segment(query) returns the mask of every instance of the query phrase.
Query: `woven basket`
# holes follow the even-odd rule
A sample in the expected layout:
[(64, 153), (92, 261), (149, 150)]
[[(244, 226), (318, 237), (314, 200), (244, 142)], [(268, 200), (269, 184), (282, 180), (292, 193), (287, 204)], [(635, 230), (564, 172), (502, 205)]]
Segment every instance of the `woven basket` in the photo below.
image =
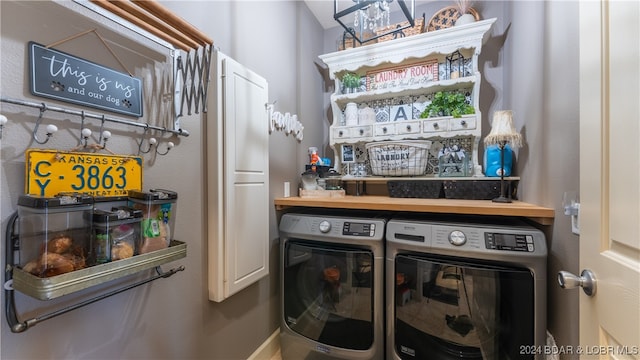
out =
[[(425, 31), (429, 32), (447, 28), (454, 26), (455, 22), (461, 15), (456, 6), (450, 6), (442, 9), (435, 13), (430, 20), (426, 27)], [(475, 20), (479, 22), (480, 18), (479, 13), (473, 8), (469, 8), (469, 13), (474, 16)]]
[(345, 31), (338, 42), (338, 51), (354, 48), (356, 48), (377, 43), (379, 39), (376, 39), (370, 40), (361, 44)]
[[(420, 34), (420, 33), (424, 32), (424, 24), (425, 20), (423, 15), (423, 18), (416, 19), (413, 27), (408, 27), (400, 31), (392, 33), (382, 36), (378, 38), (378, 42), (383, 42), (398, 38)], [(379, 35), (383, 34), (393, 29), (409, 25), (409, 21), (405, 21), (400, 23), (387, 26), (380, 29), (376, 30), (376, 34)]]

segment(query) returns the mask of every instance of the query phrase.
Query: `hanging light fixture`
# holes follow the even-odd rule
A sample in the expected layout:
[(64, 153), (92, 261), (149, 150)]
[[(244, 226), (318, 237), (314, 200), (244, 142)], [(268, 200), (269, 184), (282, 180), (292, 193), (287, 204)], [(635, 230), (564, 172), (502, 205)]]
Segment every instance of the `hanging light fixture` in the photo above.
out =
[[(361, 44), (398, 31), (415, 26), (415, 0), (334, 0), (334, 19), (350, 34)], [(403, 19), (396, 27), (391, 27), (391, 13), (401, 12), (407, 20), (402, 24)], [(385, 27), (387, 31), (379, 31)]]

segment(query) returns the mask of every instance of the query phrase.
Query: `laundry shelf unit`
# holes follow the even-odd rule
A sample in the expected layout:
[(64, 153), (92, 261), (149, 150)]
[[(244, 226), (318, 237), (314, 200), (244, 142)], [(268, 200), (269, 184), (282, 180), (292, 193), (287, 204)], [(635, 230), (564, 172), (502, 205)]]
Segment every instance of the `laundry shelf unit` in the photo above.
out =
[[(363, 149), (365, 143), (389, 140), (433, 140), (442, 142), (461, 140), (470, 155), (474, 176), (483, 176), (478, 160), (478, 147), (482, 129), (482, 116), (479, 106), (481, 75), (478, 68), (478, 57), (496, 19), (492, 18), (466, 25), (429, 32), (362, 47), (321, 55), (320, 59), (329, 67), (329, 77), (335, 81), (335, 91), (331, 96), (331, 109), (334, 117), (330, 132), (330, 146), (334, 149), (336, 169), (344, 173), (341, 158), (341, 144), (352, 144)], [(438, 69), (431, 79), (425, 77), (405, 82), (389, 83), (377, 88), (368, 83), (363, 91), (343, 94), (341, 78), (348, 73), (354, 73), (372, 82), (371, 75), (383, 71), (406, 71), (417, 64), (430, 64)], [(475, 113), (461, 118), (433, 118), (421, 119), (420, 115), (434, 94), (440, 91), (464, 92), (467, 102), (474, 108)], [(356, 103), (359, 108), (370, 107), (376, 112), (376, 122), (372, 124), (346, 124), (344, 113), (347, 103)], [(391, 106), (411, 104), (409, 118), (395, 122), (390, 118)], [(466, 59), (453, 77), (447, 57), (456, 51)]]

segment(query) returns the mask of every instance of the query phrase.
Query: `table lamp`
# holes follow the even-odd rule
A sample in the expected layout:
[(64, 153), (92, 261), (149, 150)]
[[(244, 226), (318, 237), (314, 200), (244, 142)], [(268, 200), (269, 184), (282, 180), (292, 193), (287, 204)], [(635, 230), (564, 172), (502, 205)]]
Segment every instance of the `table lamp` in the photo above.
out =
[(504, 185), (504, 148), (508, 142), (512, 148), (521, 147), (522, 145), (522, 135), (516, 131), (512, 119), (512, 110), (502, 110), (494, 112), (490, 133), (485, 137), (484, 142), (485, 146), (492, 145), (497, 145), (500, 150), (501, 156), (500, 187), (500, 196), (492, 200), (493, 202), (510, 203), (511, 201), (510, 197), (505, 196)]

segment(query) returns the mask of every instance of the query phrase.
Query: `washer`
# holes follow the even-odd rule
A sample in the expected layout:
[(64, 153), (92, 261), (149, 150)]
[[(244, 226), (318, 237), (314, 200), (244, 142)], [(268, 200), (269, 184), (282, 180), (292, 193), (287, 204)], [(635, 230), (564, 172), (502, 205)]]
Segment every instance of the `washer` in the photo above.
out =
[(348, 214), (341, 216), (332, 216), (317, 214), (288, 213), (283, 215), (280, 222), (281, 288), (281, 331), (280, 335), (281, 351), (283, 360), (356, 359), (384, 359), (384, 252), (384, 239), (386, 219), (371, 217), (359, 217)]
[(546, 339), (546, 241), (543, 232), (514, 219), (487, 219), (472, 217), (454, 221), (444, 220), (391, 219), (387, 225), (386, 238), (386, 269), (387, 359), (525, 359), (529, 356), (521, 351), (536, 345), (544, 346)]

